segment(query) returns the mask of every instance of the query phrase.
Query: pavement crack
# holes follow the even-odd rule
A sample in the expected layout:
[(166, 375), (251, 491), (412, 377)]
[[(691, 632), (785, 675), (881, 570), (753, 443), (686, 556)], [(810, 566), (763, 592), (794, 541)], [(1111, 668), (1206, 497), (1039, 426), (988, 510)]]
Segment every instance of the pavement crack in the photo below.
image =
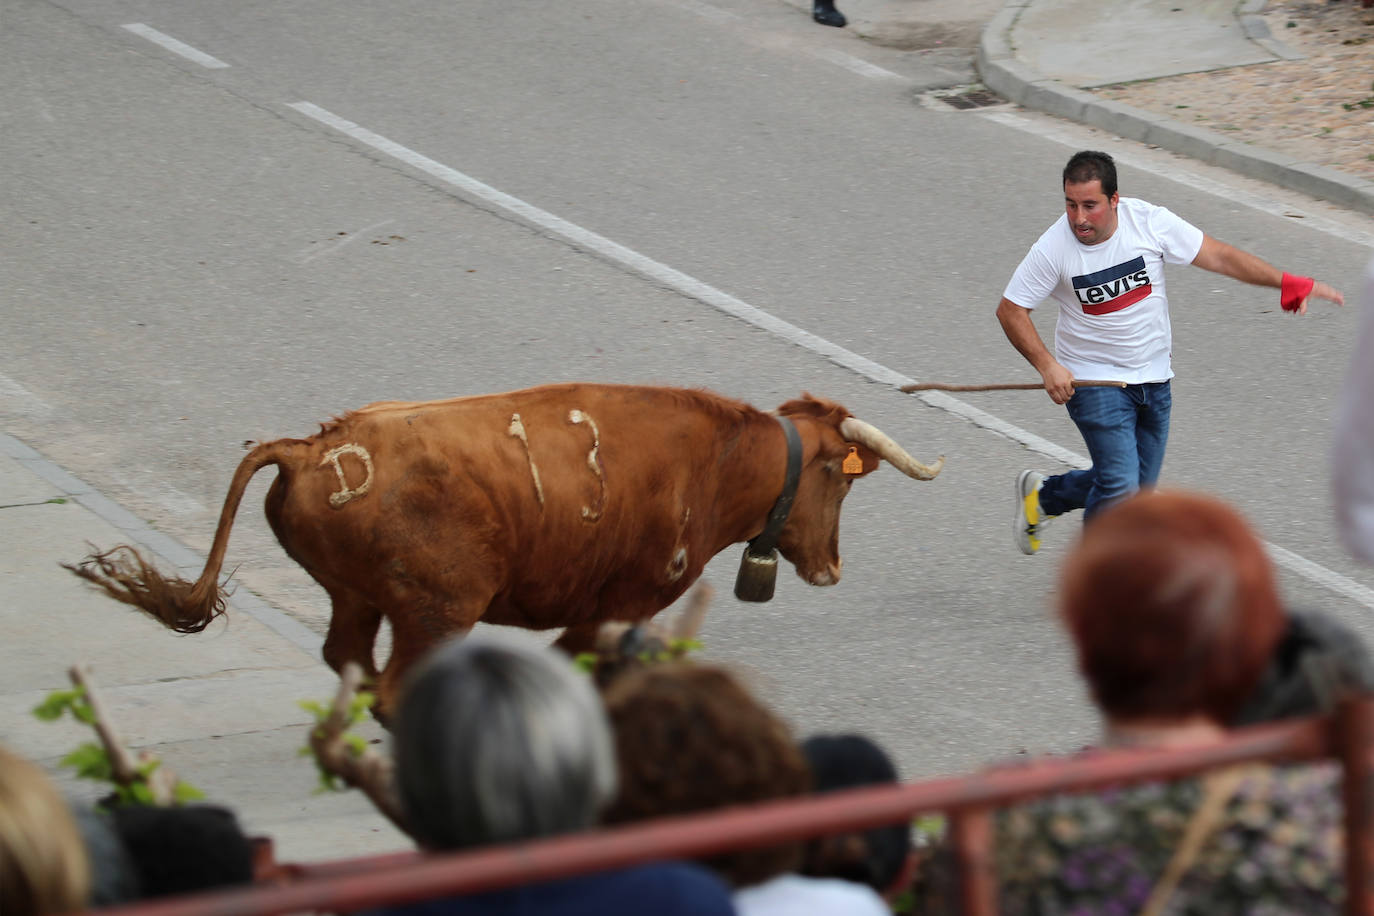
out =
[(285, 668), (279, 665), (265, 665), (263, 666), (246, 666), (222, 668), (207, 672), (171, 676), (156, 678), (151, 682), (158, 683), (172, 683), (182, 681), (195, 681), (210, 680), (232, 676), (242, 673), (255, 673), (298, 669), (292, 668)]
[(55, 504), (59, 505), (68, 503), (70, 499), (63, 497), (55, 497), (47, 499), (23, 502), (0, 504), (0, 510), (6, 509), (38, 506)]

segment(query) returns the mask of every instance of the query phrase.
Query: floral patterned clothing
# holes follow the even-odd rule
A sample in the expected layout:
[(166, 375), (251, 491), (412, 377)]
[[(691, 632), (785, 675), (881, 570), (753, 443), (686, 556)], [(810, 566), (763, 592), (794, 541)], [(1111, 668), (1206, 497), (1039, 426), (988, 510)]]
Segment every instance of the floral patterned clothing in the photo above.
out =
[[(1087, 795), (1053, 796), (1000, 812), (994, 850), (1000, 886), (998, 911), (1005, 916), (1128, 916), (1139, 913), (1170, 861), (1204, 795), (1204, 782), (1198, 779), (1124, 787)], [(1338, 913), (1344, 896), (1342, 812), (1339, 765), (1326, 763), (1300, 766), (1248, 766), (1221, 817), (1162, 911), (1169, 916), (1221, 916), (1225, 914), (1314, 916)], [(926, 861), (917, 896), (917, 914), (959, 912), (949, 852), (942, 848)]]

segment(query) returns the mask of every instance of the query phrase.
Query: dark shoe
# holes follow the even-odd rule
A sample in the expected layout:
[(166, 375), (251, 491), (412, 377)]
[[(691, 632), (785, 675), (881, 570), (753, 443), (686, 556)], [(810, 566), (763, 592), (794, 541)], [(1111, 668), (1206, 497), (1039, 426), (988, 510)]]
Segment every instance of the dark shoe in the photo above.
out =
[(835, 8), (832, 2), (826, 2), (814, 3), (813, 10), (813, 20), (819, 24), (836, 27), (845, 27), (847, 23), (846, 17)]

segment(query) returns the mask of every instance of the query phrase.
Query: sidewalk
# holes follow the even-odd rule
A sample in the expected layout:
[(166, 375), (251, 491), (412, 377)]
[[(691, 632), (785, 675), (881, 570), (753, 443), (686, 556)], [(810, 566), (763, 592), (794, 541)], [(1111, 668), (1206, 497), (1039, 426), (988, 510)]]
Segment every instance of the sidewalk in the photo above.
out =
[[(242, 588), (231, 600), (228, 624), (219, 620), (202, 633), (185, 638), (98, 593), (58, 564), (82, 560), (89, 543), (105, 548), (127, 542), (151, 549), (163, 567), (179, 566), (189, 577), (198, 574), (203, 560), (175, 541), (154, 530), (14, 438), (0, 433), (0, 670), (0, 745), (41, 764), (73, 800), (88, 803), (104, 793), (97, 784), (73, 779), (57, 765), (63, 755), (95, 737), (68, 717), (53, 723), (37, 721), (29, 711), (52, 690), (70, 688), (66, 669), (77, 662), (89, 665), (118, 729), (132, 748), (151, 750), (210, 801), (233, 808), (248, 833), (273, 837), (278, 861), (305, 861), (414, 848), (359, 792), (313, 795), (317, 777), (312, 761), (297, 755), (313, 719), (297, 705), (301, 699), (329, 700), (338, 679), (320, 660), (320, 637), (285, 615), (257, 601)], [(370, 721), (359, 732), (373, 739), (384, 734)]]
[[(936, 32), (942, 26), (952, 35), (967, 33), (972, 19), (985, 21), (977, 47), (976, 66), (983, 85), (1019, 105), (1076, 121), (1364, 213), (1374, 214), (1374, 182), (1241, 142), (1232, 137), (1104, 98), (1087, 91), (1094, 87), (1301, 57), (1270, 33), (1260, 13), (1268, 0), (890, 0), (838, 0), (837, 5), (850, 21), (850, 29), (862, 38), (884, 44), (902, 33)], [(809, 11), (810, 0), (790, 0)]]
[(1199, 0), (1185, 4), (1164, 0), (1010, 0), (984, 30), (977, 54), (978, 71), (987, 87), (1019, 104), (1110, 131), (1125, 138), (1157, 146), (1251, 177), (1315, 196), (1358, 211), (1374, 214), (1374, 183), (1234, 140), (1221, 134), (1098, 97), (1083, 89), (1112, 83), (1230, 67), (1292, 56), (1292, 52), (1273, 37), (1256, 13), (1264, 8), (1266, 0)]

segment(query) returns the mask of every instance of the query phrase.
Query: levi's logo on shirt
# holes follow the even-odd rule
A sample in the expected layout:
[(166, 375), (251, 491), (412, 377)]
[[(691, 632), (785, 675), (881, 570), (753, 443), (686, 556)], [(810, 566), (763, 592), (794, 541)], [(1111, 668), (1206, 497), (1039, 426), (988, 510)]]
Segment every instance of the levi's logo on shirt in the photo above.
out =
[(1144, 258), (1140, 257), (1093, 273), (1071, 278), (1074, 292), (1085, 313), (1093, 315), (1101, 315), (1118, 311), (1136, 303), (1150, 294), (1152, 289)]

